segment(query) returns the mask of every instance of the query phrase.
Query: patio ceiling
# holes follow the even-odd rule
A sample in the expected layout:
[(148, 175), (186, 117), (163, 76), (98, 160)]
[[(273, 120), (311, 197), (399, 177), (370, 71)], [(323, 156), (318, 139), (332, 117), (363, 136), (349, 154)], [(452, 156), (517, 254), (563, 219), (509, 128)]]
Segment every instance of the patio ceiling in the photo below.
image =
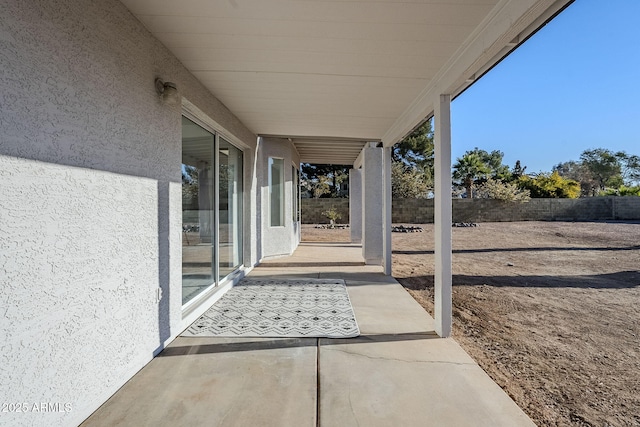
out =
[(289, 139), (295, 145), (302, 162), (316, 164), (323, 164), (350, 165), (354, 164), (363, 147), (369, 141), (353, 139), (294, 137)]
[(219, 1), (197, 0), (121, 0), (137, 18), (219, 99), (255, 134), (290, 137), (297, 146), (303, 161), (346, 164), (355, 161), (352, 150), (368, 141), (382, 141), (386, 147), (397, 142), (422, 120), (433, 113), (433, 105), (440, 93), (456, 96), (568, 4), (570, 0), (269, 0), (235, 0)]

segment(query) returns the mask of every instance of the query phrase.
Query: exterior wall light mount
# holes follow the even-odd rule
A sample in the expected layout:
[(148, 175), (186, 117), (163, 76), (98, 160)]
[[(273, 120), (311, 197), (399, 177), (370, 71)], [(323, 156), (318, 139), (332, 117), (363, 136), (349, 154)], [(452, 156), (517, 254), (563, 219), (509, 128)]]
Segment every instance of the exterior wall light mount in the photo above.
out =
[(162, 98), (164, 102), (170, 105), (177, 105), (180, 101), (180, 97), (177, 88), (176, 84), (172, 82), (164, 82), (161, 78), (156, 78), (155, 83), (156, 90), (158, 94)]

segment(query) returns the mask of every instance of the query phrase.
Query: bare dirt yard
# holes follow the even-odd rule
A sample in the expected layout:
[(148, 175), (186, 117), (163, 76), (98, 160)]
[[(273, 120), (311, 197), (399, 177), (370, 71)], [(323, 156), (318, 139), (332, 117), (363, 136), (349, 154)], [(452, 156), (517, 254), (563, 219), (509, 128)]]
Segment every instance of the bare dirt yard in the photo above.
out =
[[(640, 426), (640, 223), (602, 222), (567, 223), (559, 222), (516, 222), (512, 223), (483, 223), (471, 228), (453, 228), (453, 305), (454, 323), (453, 336), (480, 365), (519, 405), (539, 426)], [(427, 224), (422, 233), (393, 233), (393, 274), (422, 306), (433, 315), (434, 236), (433, 225)], [(349, 230), (317, 230), (308, 226), (303, 229), (303, 240), (349, 241)]]

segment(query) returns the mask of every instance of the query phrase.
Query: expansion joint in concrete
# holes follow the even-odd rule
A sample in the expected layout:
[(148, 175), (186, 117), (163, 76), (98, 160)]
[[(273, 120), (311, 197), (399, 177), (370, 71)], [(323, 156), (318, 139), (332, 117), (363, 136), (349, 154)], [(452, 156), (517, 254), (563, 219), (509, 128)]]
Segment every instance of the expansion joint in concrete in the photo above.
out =
[(320, 366), (320, 338), (317, 338), (316, 341), (316, 427), (320, 427), (320, 423), (321, 407), (320, 409), (321, 401), (321, 384), (320, 377), (321, 379)]
[(393, 361), (405, 363), (430, 364), (441, 364), (459, 366), (472, 366), (476, 364), (473, 362), (455, 362), (443, 360), (426, 360), (408, 359), (389, 357), (377, 356), (373, 356), (357, 352), (348, 351), (334, 348), (329, 349), (325, 348), (326, 351), (331, 351), (340, 352), (346, 354), (363, 357), (372, 360), (380, 360)]

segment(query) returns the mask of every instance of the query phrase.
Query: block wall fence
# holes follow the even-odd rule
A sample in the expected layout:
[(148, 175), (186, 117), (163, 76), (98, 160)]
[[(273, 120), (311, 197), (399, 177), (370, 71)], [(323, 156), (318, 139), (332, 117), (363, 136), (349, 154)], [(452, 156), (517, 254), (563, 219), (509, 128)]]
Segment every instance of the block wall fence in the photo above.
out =
[[(521, 221), (578, 221), (601, 220), (640, 220), (640, 197), (594, 197), (575, 199), (534, 199), (524, 202), (506, 202), (490, 199), (453, 199), (453, 222), (498, 222)], [(433, 223), (434, 199), (394, 199), (392, 207), (392, 223)], [(302, 199), (302, 222), (306, 224), (324, 224), (330, 221), (321, 213), (333, 207), (342, 215), (339, 223), (349, 223), (349, 199), (327, 199)]]

